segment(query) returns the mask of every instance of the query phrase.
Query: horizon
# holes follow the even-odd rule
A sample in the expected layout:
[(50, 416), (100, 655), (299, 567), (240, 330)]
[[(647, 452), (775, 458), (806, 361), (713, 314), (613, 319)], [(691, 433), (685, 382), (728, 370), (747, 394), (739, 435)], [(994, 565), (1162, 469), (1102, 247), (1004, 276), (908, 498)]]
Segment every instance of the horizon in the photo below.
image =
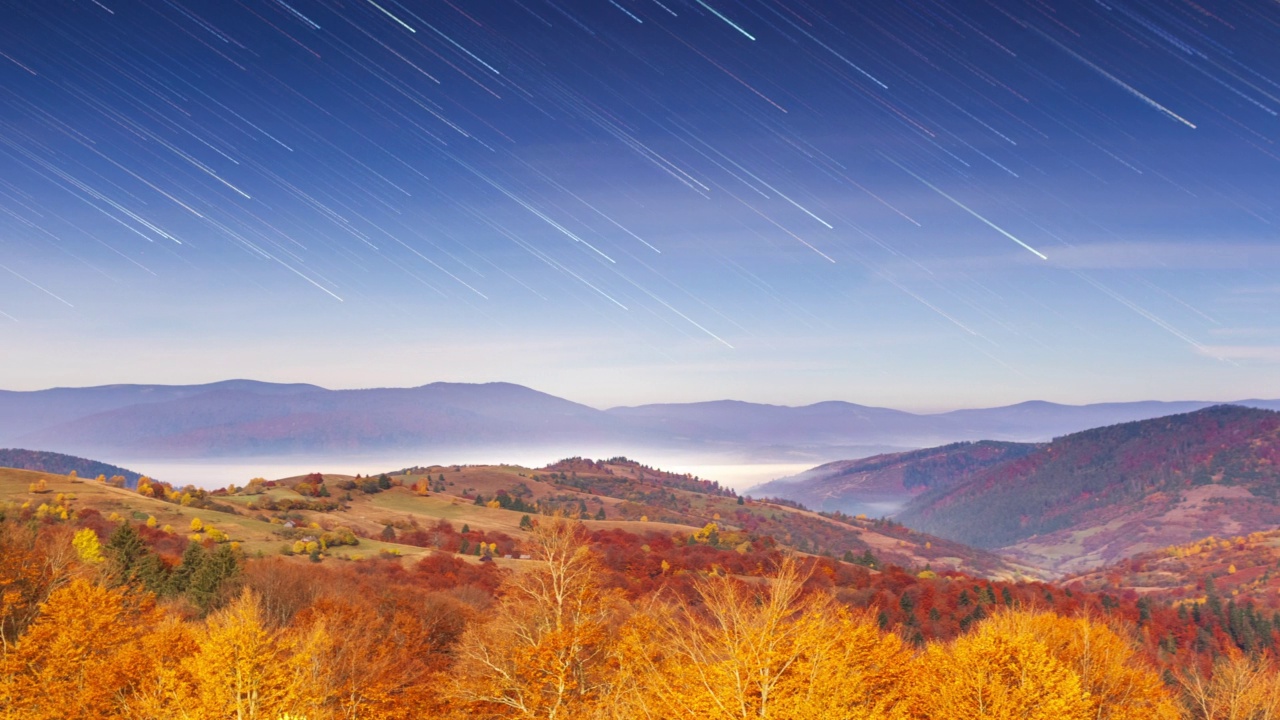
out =
[(625, 404), (596, 404), (576, 399), (570, 395), (549, 391), (539, 387), (503, 380), (460, 381), (438, 380), (410, 385), (380, 385), (337, 387), (302, 381), (279, 382), (247, 377), (232, 377), (202, 382), (176, 383), (160, 382), (116, 382), (88, 385), (64, 385), (30, 388), (0, 387), (0, 392), (15, 392), (34, 393), (55, 390), (78, 390), (115, 387), (198, 387), (243, 382), (271, 385), (304, 385), (327, 391), (394, 390), (408, 390), (437, 385), (511, 385), (551, 396), (600, 411), (652, 405), (670, 405), (736, 403), (792, 408), (802, 408), (827, 403), (840, 403), (869, 408), (892, 410), (919, 415), (934, 415), (967, 410), (990, 410), (1042, 403), (1068, 407), (1085, 407), (1098, 405), (1158, 403), (1168, 404), (1187, 403), (1202, 403), (1228, 405), (1252, 401), (1274, 401), (1280, 399), (1259, 395), (1227, 399), (1175, 397), (1169, 399), (1143, 398), (1127, 400), (1102, 400), (1087, 402), (1064, 402), (1037, 397), (994, 405), (969, 405), (932, 409), (914, 408), (903, 405), (884, 405), (831, 397), (806, 402), (780, 403), (733, 397), (720, 397), (679, 401), (658, 399), (649, 402)]
[(768, 3), (634, 2), (508, 8), (342, 5), (312, 0), (262, 9), (203, 0), (154, 7), (128, 0), (61, 7), (23, 0), (0, 27), (0, 175), (0, 339), (0, 377), (20, 388), (187, 381), (223, 374), (341, 387), (412, 384), (422, 376), (472, 381), (499, 378), (603, 407), (724, 398), (793, 405), (837, 398), (921, 412), (1014, 404), (1031, 398), (1066, 403), (1280, 396), (1280, 324), (1276, 324), (1280, 172), (1271, 146), (1280, 140), (1277, 8), (1210, 2), (1214, 11), (1066, 3), (1051, 12), (1009, 0), (937, 6), (819, 2), (785, 13)]

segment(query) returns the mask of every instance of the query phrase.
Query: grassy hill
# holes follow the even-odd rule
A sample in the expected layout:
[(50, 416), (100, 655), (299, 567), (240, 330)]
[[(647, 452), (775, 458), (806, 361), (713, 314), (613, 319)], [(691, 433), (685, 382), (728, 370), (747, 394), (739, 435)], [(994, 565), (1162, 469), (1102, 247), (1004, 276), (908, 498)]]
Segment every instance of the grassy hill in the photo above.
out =
[(1111, 426), (1064, 436), (1022, 457), (995, 465), (960, 484), (934, 489), (913, 500), (897, 518), (910, 527), (980, 547), (994, 549), (1023, 562), (1063, 572), (1078, 572), (1139, 553), (1212, 535), (1229, 536), (1274, 528), (1280, 520), (1280, 413), (1234, 406), (1218, 406), (1186, 414)]
[[(820, 514), (782, 504), (746, 501), (710, 482), (655, 469), (617, 457), (609, 462), (573, 459), (538, 469), (509, 466), (436, 466), (408, 468), (371, 477), (321, 474), (251, 482), (248, 486), (219, 489), (174, 488), (159, 482), (143, 483), (136, 491), (92, 481), (20, 470), (0, 470), (0, 506), (12, 512), (48, 505), (47, 513), (95, 511), (140, 522), (154, 516), (156, 527), (170, 526), (176, 535), (187, 536), (193, 517), (218, 530), (251, 554), (276, 554), (299, 543), (325, 541), (324, 558), (354, 558), (396, 553), (410, 558), (441, 550), (479, 561), (479, 547), (490, 547), (499, 564), (519, 563), (520, 541), (529, 523), (543, 513), (560, 512), (582, 518), (588, 530), (617, 530), (640, 536), (659, 534), (686, 544), (726, 550), (784, 546), (811, 554), (913, 568), (952, 569), (994, 578), (1033, 577), (1036, 571), (1003, 561), (997, 556), (881, 521)], [(43, 480), (43, 492), (32, 491)]]

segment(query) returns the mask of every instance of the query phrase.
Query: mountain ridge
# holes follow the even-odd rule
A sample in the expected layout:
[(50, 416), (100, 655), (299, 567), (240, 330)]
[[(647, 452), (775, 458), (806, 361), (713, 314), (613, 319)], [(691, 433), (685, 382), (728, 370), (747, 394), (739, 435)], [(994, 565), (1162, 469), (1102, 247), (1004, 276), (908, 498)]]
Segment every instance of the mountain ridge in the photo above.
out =
[[(197, 385), (109, 385), (29, 391), (0, 391), (0, 443), (75, 454), (141, 457), (248, 457), (454, 447), (540, 447), (554, 444), (641, 454), (656, 449), (775, 462), (825, 462), (889, 451), (981, 440), (1040, 441), (1093, 426), (1166, 414), (1169, 408), (1196, 408), (1214, 404), (1202, 401), (1113, 403), (1073, 406), (1034, 400), (1009, 406), (921, 414), (834, 400), (799, 406), (773, 405), (734, 400), (594, 408), (514, 383), (429, 383), (409, 388), (387, 387), (333, 390), (305, 383), (285, 384), (236, 379)], [(1280, 409), (1280, 400), (1251, 400), (1245, 404)]]

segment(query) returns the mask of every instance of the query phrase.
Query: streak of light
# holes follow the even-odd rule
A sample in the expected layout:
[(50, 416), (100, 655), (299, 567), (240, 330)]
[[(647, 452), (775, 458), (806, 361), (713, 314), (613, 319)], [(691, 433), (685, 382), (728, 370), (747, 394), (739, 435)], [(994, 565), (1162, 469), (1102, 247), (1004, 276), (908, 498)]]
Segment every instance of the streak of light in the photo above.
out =
[(757, 39), (741, 27), (706, 3), (702, 0), (694, 0), (700, 5), (720, 19), (732, 27), (744, 36), (753, 41)]
[(0, 269), (3, 269), (23, 281), (63, 304), (69, 307), (75, 307), (71, 303), (39, 284), (30, 279), (5, 265), (0, 264)]
[(766, 181), (762, 179), (697, 136), (691, 134), (690, 137), (738, 169), (775, 193), (810, 217), (829, 229), (834, 229), (832, 225), (806, 208), (784, 193)]
[(718, 342), (730, 349), (735, 349), (734, 346), (713, 332), (697, 322), (661, 298), (621, 273), (615, 270), (615, 274), (652, 299), (662, 305), (670, 311)]
[(769, 5), (765, 3), (765, 7), (791, 26), (853, 69), (867, 78), (883, 89), (888, 89), (889, 86), (823, 42)]
[(611, 263), (616, 263), (615, 260), (570, 230), (554, 220), (528, 202), (516, 195), (469, 164), (457, 157), (450, 155), (453, 160), (484, 182), (492, 187), (558, 231), (576, 242), (580, 243)]
[(608, 0), (610, 4), (625, 14), (634, 21), (639, 24), (643, 24), (643, 20), (636, 16), (613, 0)]
[(1119, 87), (1158, 111), (1192, 129), (1196, 129), (1196, 125), (1107, 71), (1068, 47), (1051, 36), (1033, 25), (1028, 24), (1027, 27), (1060, 49), (1095, 71)]
[(0, 55), (34, 76), (40, 76), (37, 72), (4, 52), (0, 50)]
[(411, 32), (415, 33), (418, 31), (409, 25), (373, 0), (365, 0), (368, 2), (380, 11), (400, 25)]
[(1176, 327), (1117, 292), (1079, 271), (1072, 270), (1072, 274), (1101, 292), (1195, 349), (1205, 355), (1230, 364), (1236, 364), (1228, 358), (1220, 356)]
[(923, 178), (883, 153), (878, 153), (884, 158), (935, 192), (972, 216), (1037, 256), (1043, 260), (1048, 260), (1047, 256), (1003, 229)]
[(982, 337), (980, 334), (940, 308), (926, 300), (921, 296), (906, 287), (881, 270), (877, 274), (879, 278), (889, 283), (902, 292), (950, 322), (968, 334), (973, 336)]

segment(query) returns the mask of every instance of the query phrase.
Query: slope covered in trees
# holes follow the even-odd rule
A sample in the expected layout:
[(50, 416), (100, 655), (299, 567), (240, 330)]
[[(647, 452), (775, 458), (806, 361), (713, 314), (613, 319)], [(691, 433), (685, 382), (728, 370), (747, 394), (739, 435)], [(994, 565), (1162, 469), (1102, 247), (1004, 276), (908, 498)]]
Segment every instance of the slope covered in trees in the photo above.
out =
[[(1245, 650), (1216, 627), (1206, 609), (1182, 623), (1175, 608), (1125, 597), (887, 567), (881, 572), (824, 558), (805, 559), (766, 549), (740, 551), (660, 544), (664, 535), (634, 536), (620, 530), (589, 532), (581, 522), (544, 516), (519, 546), (530, 559), (513, 571), (439, 552), (414, 562), (384, 559), (319, 564), (299, 558), (254, 558), (232, 548), (208, 603), (172, 588), (181, 564), (171, 566), (145, 524), (101, 523), (101, 516), (32, 520), (9, 508), (0, 524), (0, 709), (12, 720), (221, 718), (315, 720), (346, 718), (576, 718), (610, 720), (676, 717), (866, 720), (870, 718), (1217, 719), (1216, 706), (1230, 705), (1248, 717), (1280, 699), (1276, 670), (1262, 653), (1277, 641), (1271, 625)], [(181, 554), (209, 542), (196, 537)]]
[(939, 447), (828, 463), (808, 470), (798, 475), (769, 482), (752, 488), (747, 492), (753, 496), (786, 498), (820, 510), (879, 516), (894, 514), (910, 499), (929, 490), (959, 484), (988, 468), (1027, 455), (1039, 446), (1033, 444), (990, 441), (956, 443)]
[(1218, 406), (1191, 413), (1095, 429), (1062, 437), (1023, 457), (998, 464), (957, 485), (932, 490), (913, 500), (897, 518), (910, 527), (976, 546), (995, 549), (1030, 564), (1062, 571), (1086, 570), (1142, 551), (1196, 540), (1207, 535), (1232, 535), (1274, 528), (1280, 520), (1280, 413), (1233, 406)]
[(124, 468), (93, 460), (59, 453), (12, 448), (0, 450), (0, 467), (38, 471), (53, 474), (64, 475), (74, 472), (80, 477), (93, 479), (100, 475), (110, 478), (118, 476), (124, 478), (126, 484), (131, 487), (137, 483), (142, 474)]
[(1267, 611), (1280, 610), (1280, 529), (1229, 537), (1207, 537), (1194, 542), (1171, 546), (1139, 554), (1116, 563), (1065, 579), (1064, 585), (1093, 591), (1137, 593), (1145, 597), (1181, 604), (1206, 602), (1210, 595), (1217, 595), (1215, 606), (1236, 606), (1248, 601)]

